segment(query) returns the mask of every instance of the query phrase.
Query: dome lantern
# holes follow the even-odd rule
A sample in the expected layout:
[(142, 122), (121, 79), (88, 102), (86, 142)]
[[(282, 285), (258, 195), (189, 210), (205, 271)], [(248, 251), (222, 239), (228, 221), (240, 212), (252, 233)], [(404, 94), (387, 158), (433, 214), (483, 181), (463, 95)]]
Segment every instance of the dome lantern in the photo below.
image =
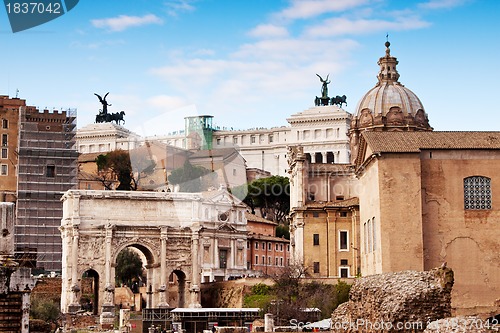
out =
[(388, 40), (385, 44), (386, 48), (384, 57), (379, 58), (377, 64), (381, 67), (377, 76), (378, 80), (375, 86), (364, 95), (359, 102), (352, 120), (349, 132), (351, 152), (351, 162), (355, 161), (360, 132), (365, 130), (376, 131), (432, 131), (433, 129), (429, 124), (427, 114), (418, 96), (398, 81), (400, 76), (397, 70), (398, 60), (390, 54), (390, 44)]

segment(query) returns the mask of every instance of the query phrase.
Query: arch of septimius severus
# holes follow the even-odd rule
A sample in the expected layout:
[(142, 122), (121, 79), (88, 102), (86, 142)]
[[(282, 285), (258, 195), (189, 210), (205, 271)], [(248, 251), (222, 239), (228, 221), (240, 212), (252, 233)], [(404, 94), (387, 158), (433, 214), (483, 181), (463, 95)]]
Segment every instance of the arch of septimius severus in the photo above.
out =
[(61, 308), (63, 313), (75, 312), (81, 308), (82, 275), (94, 277), (94, 313), (109, 313), (114, 308), (115, 268), (118, 254), (125, 248), (132, 247), (141, 252), (146, 260), (147, 280), (147, 307), (169, 307), (169, 275), (176, 274), (178, 283), (178, 296), (174, 305), (178, 307), (200, 307), (199, 285), (203, 281), (212, 281), (235, 274), (242, 274), (246, 267), (246, 227), (245, 212), (246, 206), (230, 195), (225, 189), (201, 193), (141, 192), (69, 190), (62, 198), (64, 211), (60, 229), (63, 243)]

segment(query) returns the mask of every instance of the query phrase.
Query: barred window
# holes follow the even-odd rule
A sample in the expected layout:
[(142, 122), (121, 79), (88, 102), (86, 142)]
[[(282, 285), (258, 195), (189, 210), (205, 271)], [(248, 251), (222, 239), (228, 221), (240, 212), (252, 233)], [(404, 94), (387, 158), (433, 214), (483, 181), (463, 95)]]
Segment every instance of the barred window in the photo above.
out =
[(464, 179), (464, 208), (467, 210), (482, 210), (491, 209), (491, 179), (487, 177), (477, 176), (469, 177)]

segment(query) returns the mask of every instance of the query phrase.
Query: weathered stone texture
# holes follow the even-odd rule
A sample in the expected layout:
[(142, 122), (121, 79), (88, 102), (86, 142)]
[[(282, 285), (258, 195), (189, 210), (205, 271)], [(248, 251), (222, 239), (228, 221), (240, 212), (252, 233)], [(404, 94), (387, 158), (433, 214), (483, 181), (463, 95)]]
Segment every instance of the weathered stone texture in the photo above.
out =
[(333, 312), (332, 317), (333, 332), (379, 332), (383, 333), (402, 332), (423, 332), (428, 322), (451, 316), (451, 291), (453, 284), (453, 271), (445, 267), (422, 272), (414, 271), (407, 271), (368, 276), (356, 280), (351, 288), (348, 302), (343, 304)]

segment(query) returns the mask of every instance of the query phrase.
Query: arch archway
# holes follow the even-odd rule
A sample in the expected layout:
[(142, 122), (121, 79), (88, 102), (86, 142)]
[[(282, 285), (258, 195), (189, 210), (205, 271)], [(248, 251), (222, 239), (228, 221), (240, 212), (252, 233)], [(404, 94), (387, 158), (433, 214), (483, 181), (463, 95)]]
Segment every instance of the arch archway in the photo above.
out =
[(82, 278), (82, 286), (81, 291), (82, 295), (80, 300), (80, 304), (82, 309), (92, 313), (93, 315), (97, 315), (98, 311), (99, 297), (99, 275), (96, 271), (92, 269), (88, 269), (83, 273)]
[(187, 283), (186, 278), (186, 274), (182, 271), (177, 269), (172, 271), (172, 272), (169, 276), (169, 298), (171, 307), (186, 307), (186, 292), (187, 290), (186, 285)]
[[(61, 310), (65, 314), (81, 309), (82, 276), (84, 272), (92, 272), (95, 295), (95, 306), (102, 320), (112, 316), (115, 308), (115, 280), (117, 256), (124, 249), (130, 247), (138, 251), (144, 260), (146, 275), (145, 297), (149, 308), (169, 307), (169, 275), (173, 273), (177, 282), (177, 307), (201, 307), (199, 289), (202, 275), (210, 275), (217, 269), (216, 258), (199, 255), (204, 248), (212, 249), (213, 254), (222, 245), (217, 242), (221, 236), (225, 239), (226, 245), (243, 252), (243, 246), (246, 242), (246, 222), (237, 220), (238, 212), (241, 217), (246, 207), (225, 190), (214, 191), (209, 194), (193, 193), (99, 191), (70, 190), (63, 197), (63, 217), (60, 229), (63, 247)], [(224, 224), (235, 224), (233, 228), (221, 230), (217, 229), (219, 221), (215, 219), (220, 211), (231, 212)], [(245, 269), (246, 258), (242, 256), (241, 260), (235, 260), (228, 269), (238, 272)], [(210, 214), (205, 214), (207, 208)]]

